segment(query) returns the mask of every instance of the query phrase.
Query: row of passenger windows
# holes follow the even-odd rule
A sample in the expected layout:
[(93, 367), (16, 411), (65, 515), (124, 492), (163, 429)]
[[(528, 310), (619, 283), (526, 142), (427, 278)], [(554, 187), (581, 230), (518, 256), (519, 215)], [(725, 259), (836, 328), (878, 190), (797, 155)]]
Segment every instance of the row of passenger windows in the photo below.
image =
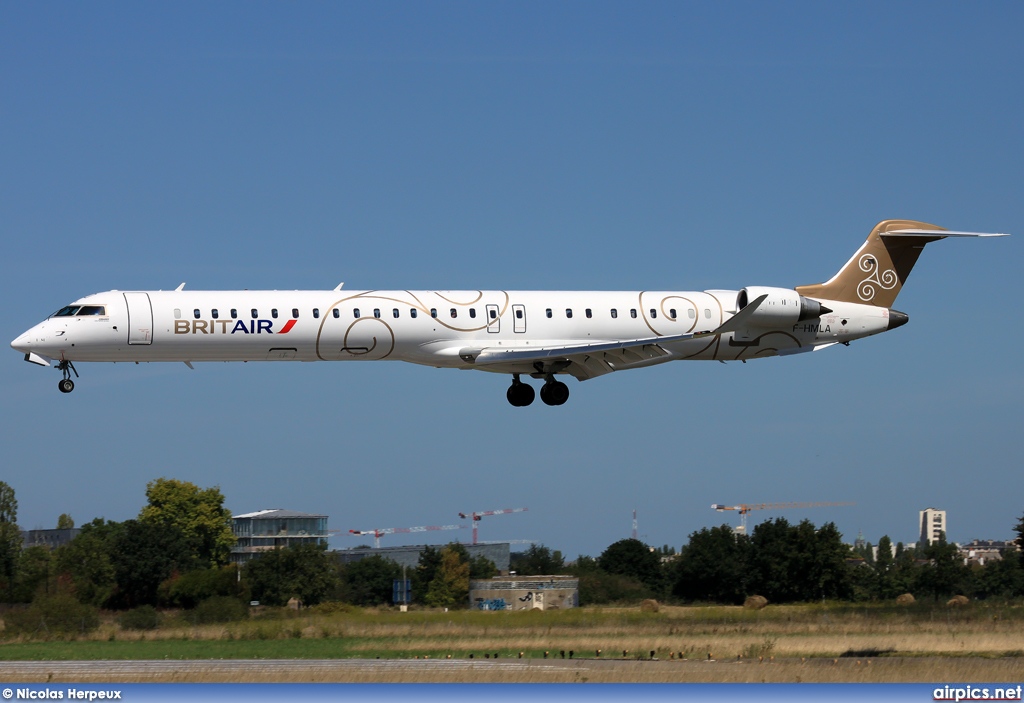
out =
[[(103, 308), (98, 306), (84, 306), (80, 310), (69, 306), (58, 312), (56, 316), (78, 315), (104, 315)], [(687, 315), (690, 320), (696, 319), (696, 311), (692, 308), (687, 308)], [(497, 311), (493, 308), (488, 310), (488, 317), (492, 320), (497, 319)], [(213, 308), (209, 315), (214, 319), (219, 319), (220, 315), (219, 309)], [(450, 308), (449, 314), (452, 319), (458, 318), (458, 308)], [(673, 320), (677, 319), (677, 310), (673, 308), (668, 311), (669, 318)], [(300, 316), (299, 308), (293, 308), (290, 316), (297, 320)], [(523, 319), (523, 309), (517, 307), (514, 312), (517, 319)], [(565, 318), (573, 319), (573, 308), (565, 308)], [(202, 311), (197, 308), (192, 311), (195, 319), (202, 319)], [(238, 309), (230, 309), (229, 314), (231, 319), (238, 319)], [(374, 308), (372, 313), (374, 318), (381, 318), (382, 314), (380, 308)], [(320, 309), (312, 308), (312, 316), (315, 320), (320, 318)], [(353, 308), (353, 317), (357, 319), (363, 316), (359, 308)], [(394, 308), (391, 315), (396, 319), (401, 317), (400, 308)], [(587, 319), (593, 318), (592, 308), (585, 308), (584, 313)], [(258, 309), (254, 308), (249, 311), (253, 319), (259, 319)], [(469, 317), (475, 319), (477, 314), (476, 308), (469, 308), (468, 313)], [(611, 319), (618, 319), (618, 309), (610, 308)], [(270, 313), (272, 318), (279, 319), (279, 309), (273, 308)], [(410, 318), (416, 318), (418, 314), (417, 308), (409, 308)], [(649, 313), (652, 319), (659, 317), (656, 308), (650, 308)], [(629, 310), (630, 318), (638, 318), (638, 310), (634, 308)], [(331, 309), (334, 318), (340, 318), (341, 314), (338, 308)], [(438, 310), (431, 307), (430, 314), (432, 318), (438, 318)], [(553, 309), (547, 308), (545, 312), (547, 318), (553, 318)], [(174, 317), (178, 320), (181, 316), (181, 309), (174, 309)], [(711, 310), (706, 308), (703, 315), (707, 319), (711, 319)]]

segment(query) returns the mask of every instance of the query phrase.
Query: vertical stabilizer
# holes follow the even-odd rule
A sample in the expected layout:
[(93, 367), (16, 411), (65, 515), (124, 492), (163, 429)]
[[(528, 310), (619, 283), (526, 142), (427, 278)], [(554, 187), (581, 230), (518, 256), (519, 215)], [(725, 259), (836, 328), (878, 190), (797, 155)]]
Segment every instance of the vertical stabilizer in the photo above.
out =
[(873, 305), (886, 308), (891, 307), (925, 245), (948, 236), (945, 229), (926, 223), (908, 220), (885, 220), (876, 225), (865, 242), (841, 270), (826, 283), (796, 287), (797, 292), (807, 297)]

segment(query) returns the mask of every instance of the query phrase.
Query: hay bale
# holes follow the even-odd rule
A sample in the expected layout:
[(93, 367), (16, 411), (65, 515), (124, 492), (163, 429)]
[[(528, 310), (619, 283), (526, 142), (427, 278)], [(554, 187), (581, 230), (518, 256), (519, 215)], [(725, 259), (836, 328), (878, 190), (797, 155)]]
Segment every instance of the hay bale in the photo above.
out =
[(660, 606), (657, 600), (651, 599), (645, 599), (640, 603), (640, 608), (641, 612), (651, 612), (656, 613), (660, 611)]
[(947, 606), (952, 607), (960, 607), (965, 606), (970, 604), (970, 600), (966, 597), (962, 595), (956, 595), (947, 602)]
[(905, 606), (914, 604), (916, 601), (915, 597), (909, 593), (904, 593), (896, 598), (896, 604)]
[(753, 595), (746, 598), (743, 607), (749, 609), (759, 610), (763, 608), (768, 604), (768, 600), (762, 596), (758, 595)]

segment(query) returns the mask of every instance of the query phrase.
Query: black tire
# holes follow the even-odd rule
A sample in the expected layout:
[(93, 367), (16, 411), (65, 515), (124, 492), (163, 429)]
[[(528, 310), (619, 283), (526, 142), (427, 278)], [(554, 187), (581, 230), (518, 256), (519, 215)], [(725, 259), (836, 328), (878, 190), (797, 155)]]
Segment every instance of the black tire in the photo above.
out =
[(529, 406), (533, 401), (535, 397), (535, 391), (531, 385), (520, 383), (513, 383), (507, 391), (507, 399), (509, 403), (515, 407), (522, 407)]
[(552, 399), (552, 405), (561, 406), (568, 400), (569, 394), (569, 390), (566, 384), (558, 381), (554, 381), (550, 383), (549, 397)]
[(63, 379), (58, 382), (58, 387), (61, 393), (71, 393), (74, 389), (74, 382), (70, 379)]

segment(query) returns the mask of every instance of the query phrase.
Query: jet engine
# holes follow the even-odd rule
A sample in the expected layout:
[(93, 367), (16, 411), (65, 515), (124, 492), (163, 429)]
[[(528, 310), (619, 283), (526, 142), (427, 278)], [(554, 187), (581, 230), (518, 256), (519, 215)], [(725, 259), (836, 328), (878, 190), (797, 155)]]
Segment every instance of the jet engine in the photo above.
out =
[(777, 327), (795, 324), (801, 321), (817, 318), (833, 311), (819, 302), (800, 295), (794, 290), (768, 287), (753, 286), (742, 289), (737, 296), (736, 309), (738, 313), (751, 302), (763, 296), (767, 296), (764, 300), (748, 319), (748, 324), (763, 327)]

